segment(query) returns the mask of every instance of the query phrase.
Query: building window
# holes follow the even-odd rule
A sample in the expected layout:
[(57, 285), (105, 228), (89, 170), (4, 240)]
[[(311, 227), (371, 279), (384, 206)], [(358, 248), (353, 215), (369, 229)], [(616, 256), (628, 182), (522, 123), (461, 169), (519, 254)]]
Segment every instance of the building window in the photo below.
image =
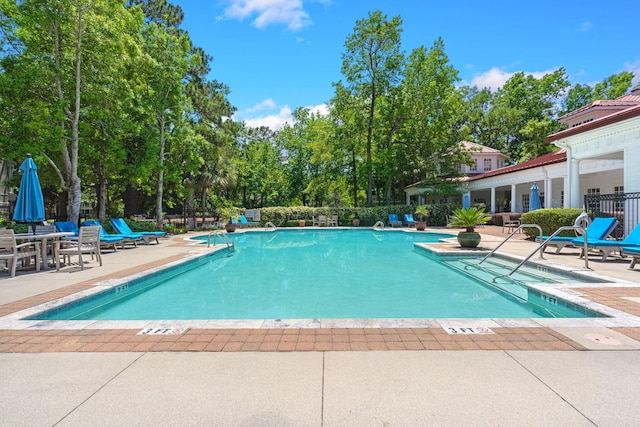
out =
[(458, 164), (456, 167), (456, 169), (458, 173), (462, 173), (463, 171), (463, 166), (462, 164)]
[(490, 159), (484, 159), (484, 172), (492, 170), (492, 160)]
[[(619, 199), (617, 198), (614, 203), (614, 210), (618, 212), (624, 212), (624, 197), (620, 197)], [(622, 186), (615, 186), (614, 189), (614, 194), (623, 196), (624, 192), (624, 187)]]
[(528, 212), (530, 207), (530, 195), (528, 194), (522, 194), (522, 208), (523, 212)]
[(499, 159), (497, 161), (497, 167), (498, 169), (503, 167), (504, 165), (504, 161)]
[(477, 171), (477, 159), (473, 159), (470, 168), (471, 171)]
[[(600, 210), (599, 201), (597, 201), (589, 200), (589, 205), (588, 203), (587, 209), (591, 210), (592, 211), (598, 211)], [(598, 196), (600, 193), (600, 188), (588, 188), (586, 192), (588, 196)]]

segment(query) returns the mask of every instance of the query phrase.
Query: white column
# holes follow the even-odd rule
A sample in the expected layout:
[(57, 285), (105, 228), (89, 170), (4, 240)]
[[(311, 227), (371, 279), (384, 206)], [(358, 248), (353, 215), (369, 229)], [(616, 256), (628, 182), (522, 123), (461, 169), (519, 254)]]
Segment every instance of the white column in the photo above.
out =
[(583, 200), (581, 200), (580, 186), (579, 171), (579, 160), (573, 158), (570, 163), (570, 173), (569, 177), (570, 193), (571, 198), (569, 207), (576, 208), (581, 208), (583, 205)]
[(491, 187), (491, 197), (490, 212), (492, 213), (496, 213), (496, 189), (495, 187)]
[(516, 186), (517, 185), (513, 184), (511, 186), (511, 209), (510, 207), (511, 212), (516, 212)]
[(552, 206), (553, 195), (552, 192), (552, 180), (547, 176), (545, 179), (544, 187), (545, 195), (545, 200), (543, 208), (551, 208)]

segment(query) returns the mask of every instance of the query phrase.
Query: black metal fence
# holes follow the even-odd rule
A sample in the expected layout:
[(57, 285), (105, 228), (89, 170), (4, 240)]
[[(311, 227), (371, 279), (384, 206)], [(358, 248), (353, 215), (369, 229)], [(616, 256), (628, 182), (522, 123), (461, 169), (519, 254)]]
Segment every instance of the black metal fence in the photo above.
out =
[(622, 239), (631, 232), (636, 225), (640, 223), (640, 193), (634, 193), (596, 194), (584, 195), (584, 205), (587, 211), (592, 218), (599, 217), (614, 217), (618, 220), (619, 224), (612, 236), (617, 239)]

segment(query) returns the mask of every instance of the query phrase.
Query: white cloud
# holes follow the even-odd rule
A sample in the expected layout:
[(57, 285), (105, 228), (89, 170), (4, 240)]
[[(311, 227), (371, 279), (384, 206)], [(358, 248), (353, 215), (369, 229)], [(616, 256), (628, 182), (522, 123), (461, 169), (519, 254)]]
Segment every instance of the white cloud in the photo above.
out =
[(260, 117), (250, 118), (244, 120), (245, 124), (250, 127), (260, 127), (264, 126), (268, 127), (272, 130), (276, 131), (282, 129), (283, 125), (287, 122), (293, 123), (292, 110), (288, 106), (284, 106), (275, 114), (268, 115)]
[(246, 110), (247, 113), (250, 113), (260, 111), (267, 109), (268, 110), (276, 108), (277, 105), (274, 100), (269, 98), (261, 102)]
[[(493, 91), (495, 91), (504, 85), (516, 72), (508, 72), (493, 66), (490, 70), (475, 76), (473, 78), (470, 85), (475, 86), (481, 89), (484, 88), (488, 88)], [(546, 70), (548, 71), (532, 72), (522, 71), (527, 75), (531, 75), (537, 79), (539, 79), (545, 75), (553, 72), (556, 70)]]
[(327, 104), (321, 104), (317, 105), (304, 107), (308, 109), (312, 115), (318, 113), (324, 116), (328, 115), (329, 113), (329, 109)]
[(471, 86), (476, 86), (481, 89), (484, 88), (488, 88), (494, 91), (501, 87), (514, 73), (506, 72), (495, 67), (479, 75), (474, 76), (471, 82)]
[[(235, 120), (243, 121), (248, 127), (260, 127), (265, 126), (274, 131), (281, 130), (286, 122), (292, 125), (295, 123), (291, 108), (287, 105), (283, 106), (277, 111), (275, 111), (271, 114), (264, 114), (261, 116), (256, 116), (252, 114), (264, 110), (276, 110), (277, 106), (275, 102), (271, 99), (267, 99), (253, 107), (233, 116)], [(308, 109), (311, 114), (329, 115), (329, 110), (327, 104), (319, 104), (303, 107)]]
[(297, 31), (312, 24), (310, 17), (303, 7), (302, 0), (227, 0), (228, 5), (225, 9), (223, 18), (243, 20), (250, 17), (255, 17), (251, 24), (261, 29), (273, 24), (285, 24), (290, 31)]

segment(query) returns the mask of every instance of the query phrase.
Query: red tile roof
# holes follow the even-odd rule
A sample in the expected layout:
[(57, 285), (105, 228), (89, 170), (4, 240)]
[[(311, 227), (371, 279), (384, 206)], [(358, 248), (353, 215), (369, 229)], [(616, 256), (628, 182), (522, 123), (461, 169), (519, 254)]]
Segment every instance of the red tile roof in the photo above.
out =
[(640, 104), (626, 109), (574, 127), (566, 129), (551, 135), (544, 141), (549, 143), (571, 136), (602, 127), (632, 118), (640, 116)]
[(561, 149), (552, 153), (535, 158), (528, 161), (498, 169), (470, 177), (469, 177), (467, 181), (472, 181), (476, 180), (510, 173), (533, 168), (562, 162), (566, 161), (566, 153), (565, 149)]

